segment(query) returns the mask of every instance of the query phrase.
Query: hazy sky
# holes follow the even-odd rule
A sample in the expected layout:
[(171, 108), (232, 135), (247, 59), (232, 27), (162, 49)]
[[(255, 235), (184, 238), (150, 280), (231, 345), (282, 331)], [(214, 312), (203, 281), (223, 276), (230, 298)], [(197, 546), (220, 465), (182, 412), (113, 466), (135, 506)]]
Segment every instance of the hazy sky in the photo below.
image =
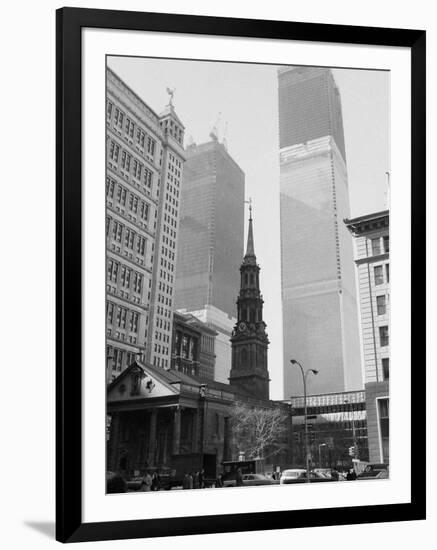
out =
[[(174, 103), (177, 114), (185, 125), (185, 143), (192, 137), (196, 143), (210, 141), (209, 134), (221, 113), (218, 138), (222, 141), (226, 121), (228, 125), (227, 137), (228, 151), (246, 174), (245, 196), (253, 198), (255, 252), (261, 268), (261, 289), (264, 299), (264, 316), (270, 341), (269, 354), (269, 368), (271, 379), (271, 399), (283, 398), (282, 367), (282, 322), (280, 280), (279, 168), (279, 157), (277, 97), (277, 71), (275, 66), (251, 64), (155, 59), (110, 57), (107, 63), (158, 115), (168, 102), (166, 86), (175, 88)], [(389, 158), (389, 72), (334, 68), (333, 72), (341, 93), (350, 195), (351, 217), (386, 208), (386, 171), (390, 171)]]

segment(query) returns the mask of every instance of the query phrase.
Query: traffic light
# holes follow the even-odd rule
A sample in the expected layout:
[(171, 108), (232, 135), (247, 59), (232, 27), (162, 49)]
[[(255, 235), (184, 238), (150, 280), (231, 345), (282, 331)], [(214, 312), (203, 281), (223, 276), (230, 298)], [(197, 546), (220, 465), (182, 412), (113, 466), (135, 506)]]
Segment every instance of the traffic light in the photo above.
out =
[(351, 446), (350, 448), (349, 446), (349, 455), (351, 456), (355, 456), (356, 452), (356, 448), (355, 446)]

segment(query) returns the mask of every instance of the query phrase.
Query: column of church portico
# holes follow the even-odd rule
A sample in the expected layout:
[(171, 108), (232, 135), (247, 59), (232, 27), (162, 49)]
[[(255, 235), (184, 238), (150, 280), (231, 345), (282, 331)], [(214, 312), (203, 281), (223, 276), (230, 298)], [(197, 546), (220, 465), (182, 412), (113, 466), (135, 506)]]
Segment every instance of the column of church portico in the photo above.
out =
[(120, 426), (120, 412), (113, 412), (111, 416), (110, 436), (109, 443), (108, 463), (107, 468), (111, 471), (117, 471), (118, 467), (117, 461), (118, 449)]
[(173, 424), (173, 431), (172, 454), (180, 454), (180, 448), (181, 426), (181, 407), (177, 406), (174, 413)]
[(148, 451), (147, 458), (148, 466), (154, 465), (155, 461), (156, 439), (157, 414), (157, 409), (153, 409), (150, 414), (149, 428)]
[(200, 420), (200, 413), (198, 409), (197, 409), (193, 411), (192, 420), (193, 424), (192, 425), (192, 452), (198, 452), (199, 450), (199, 442)]

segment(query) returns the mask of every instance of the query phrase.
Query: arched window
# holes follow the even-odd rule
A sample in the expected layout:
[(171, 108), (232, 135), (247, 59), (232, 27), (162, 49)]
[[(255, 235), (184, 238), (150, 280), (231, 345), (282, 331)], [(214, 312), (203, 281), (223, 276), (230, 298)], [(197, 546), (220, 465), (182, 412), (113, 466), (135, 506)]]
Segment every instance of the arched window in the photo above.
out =
[(247, 367), (248, 365), (248, 361), (249, 357), (248, 356), (248, 352), (247, 348), (243, 347), (241, 350), (241, 363), (242, 367)]

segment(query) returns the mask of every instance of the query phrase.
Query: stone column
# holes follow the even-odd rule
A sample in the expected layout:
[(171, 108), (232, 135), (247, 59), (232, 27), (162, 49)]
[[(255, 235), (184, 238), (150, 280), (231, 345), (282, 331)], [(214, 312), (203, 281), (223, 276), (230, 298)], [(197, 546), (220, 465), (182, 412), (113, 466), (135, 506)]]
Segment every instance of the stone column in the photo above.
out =
[(150, 417), (149, 428), (148, 449), (148, 453), (147, 458), (148, 466), (154, 465), (155, 461), (156, 439), (157, 409), (152, 409)]
[(177, 406), (174, 413), (173, 424), (173, 430), (172, 453), (175, 454), (180, 454), (180, 447), (181, 425), (181, 410), (179, 406)]
[(120, 425), (120, 412), (113, 412), (111, 415), (110, 438), (109, 440), (108, 459), (107, 469), (111, 471), (116, 471), (118, 468), (117, 460), (118, 448)]
[(199, 452), (199, 440), (200, 418), (200, 412), (198, 409), (194, 409), (196, 410), (193, 410), (192, 421), (192, 451), (195, 453)]

